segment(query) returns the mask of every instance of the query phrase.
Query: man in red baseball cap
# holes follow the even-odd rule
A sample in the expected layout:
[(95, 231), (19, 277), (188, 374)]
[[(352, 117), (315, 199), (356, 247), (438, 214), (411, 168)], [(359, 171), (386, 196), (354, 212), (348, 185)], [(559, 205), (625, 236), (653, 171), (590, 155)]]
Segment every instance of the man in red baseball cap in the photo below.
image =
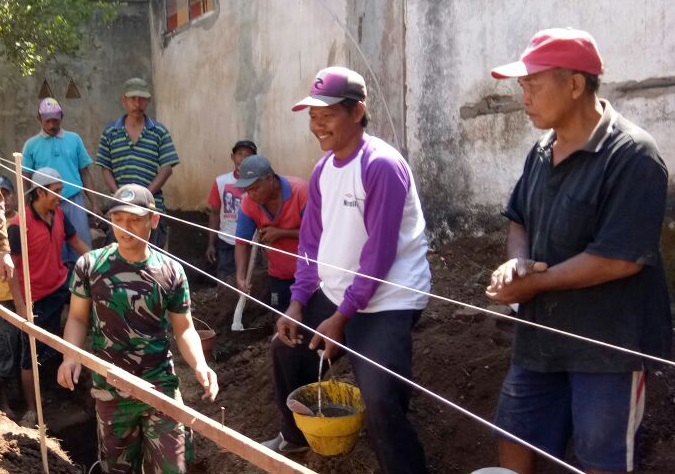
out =
[(553, 28), (540, 31), (532, 39), (518, 61), (494, 68), (491, 75), (497, 79), (501, 79), (526, 76), (557, 68), (580, 71), (599, 76), (603, 71), (603, 64), (594, 38), (587, 32), (570, 28)]
[[(530, 152), (504, 213), (510, 221), (507, 240), (508, 260), (493, 272), (486, 294), (494, 300), (508, 304), (519, 303), (518, 318), (663, 358), (669, 357), (672, 327), (668, 294), (659, 249), (660, 230), (664, 216), (668, 174), (652, 136), (618, 114), (606, 100), (598, 99), (599, 76), (603, 71), (602, 60), (591, 34), (579, 30), (554, 28), (536, 33), (520, 60), (491, 70), (493, 78), (518, 78), (525, 111), (537, 128), (548, 130)], [(576, 458), (587, 473), (630, 472), (635, 469), (635, 439), (644, 412), (646, 362), (643, 358), (520, 323), (516, 328), (511, 366), (504, 382), (497, 409), (496, 424), (513, 435), (562, 459), (569, 439), (573, 440)], [(535, 452), (508, 436), (499, 441), (500, 464), (521, 474), (536, 473)]]

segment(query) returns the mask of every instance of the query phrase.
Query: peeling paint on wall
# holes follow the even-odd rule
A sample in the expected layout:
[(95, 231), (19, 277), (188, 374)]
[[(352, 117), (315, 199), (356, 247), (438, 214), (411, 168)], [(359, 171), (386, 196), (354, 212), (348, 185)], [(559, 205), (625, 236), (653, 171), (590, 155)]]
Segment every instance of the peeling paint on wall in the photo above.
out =
[[(675, 170), (675, 136), (672, 132), (675, 106), (672, 60), (675, 55), (675, 11), (668, 0), (620, 0), (549, 2), (494, 0), (485, 1), (387, 0), (242, 0), (218, 3), (218, 10), (205, 25), (186, 28), (166, 42), (157, 28), (152, 28), (153, 64), (158, 116), (173, 132), (182, 162), (166, 188), (172, 206), (193, 209), (202, 207), (213, 176), (229, 170), (229, 148), (238, 137), (253, 138), (280, 173), (308, 177), (321, 152), (309, 131), (306, 113), (291, 114), (290, 105), (305, 95), (315, 71), (329, 65), (346, 65), (364, 74), (369, 86), (368, 107), (373, 119), (368, 130), (394, 144), (397, 139), (412, 168), (419, 188), (431, 236), (439, 238), (459, 232), (477, 232), (505, 222), (499, 213), (520, 173), (527, 152), (542, 131), (534, 129), (520, 104), (520, 91), (515, 80), (497, 81), (490, 77), (490, 68), (517, 59), (533, 33), (545, 27), (570, 25), (590, 31), (597, 40), (606, 65), (602, 91), (622, 114), (650, 132), (656, 139), (670, 168)], [(153, 0), (153, 24), (157, 25), (158, 0)]]
[[(443, 2), (422, 2), (416, 16), (416, 22), (409, 24), (407, 44), (415, 44), (417, 56), (409, 58), (408, 133), (411, 140), (410, 154), (417, 181), (421, 183), (420, 192), (428, 227), (432, 237), (449, 233), (458, 223), (472, 192), (469, 186), (469, 171), (466, 165), (463, 138), (457, 126), (459, 111), (455, 89), (458, 80), (457, 71), (449, 67), (440, 58), (452, 58), (456, 53), (453, 36), (445, 33), (457, 29), (455, 12)], [(435, 41), (426, 41), (426, 37), (438, 39)]]

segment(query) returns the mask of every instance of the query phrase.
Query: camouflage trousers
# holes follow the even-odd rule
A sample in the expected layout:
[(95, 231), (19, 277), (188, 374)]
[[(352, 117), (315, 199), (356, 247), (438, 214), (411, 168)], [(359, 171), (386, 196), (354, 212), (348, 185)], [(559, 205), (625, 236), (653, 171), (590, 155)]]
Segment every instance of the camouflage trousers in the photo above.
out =
[[(111, 400), (96, 400), (97, 428), (99, 447), (99, 459), (104, 472), (111, 474), (184, 474), (186, 470), (186, 462), (192, 460), (191, 445), (191, 431), (163, 413), (148, 405), (134, 399), (119, 398)], [(176, 390), (176, 398), (180, 400), (180, 393)]]

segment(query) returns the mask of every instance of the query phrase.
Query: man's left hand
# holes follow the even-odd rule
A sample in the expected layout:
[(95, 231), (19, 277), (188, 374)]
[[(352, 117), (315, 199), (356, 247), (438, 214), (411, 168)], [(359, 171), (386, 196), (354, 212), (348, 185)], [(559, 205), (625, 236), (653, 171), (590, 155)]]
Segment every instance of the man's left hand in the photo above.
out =
[(525, 303), (534, 298), (539, 292), (534, 275), (529, 275), (524, 277), (516, 277), (509, 283), (505, 285), (496, 285), (492, 284), (488, 286), (485, 293), (488, 298), (503, 304)]
[(14, 271), (14, 264), (11, 257), (10, 252), (6, 252), (1, 255), (0, 261), (0, 281), (8, 281), (12, 278)]
[(198, 381), (204, 388), (205, 392), (201, 399), (214, 401), (219, 390), (216, 373), (205, 364), (195, 368), (195, 374)]
[(344, 328), (348, 321), (346, 317), (337, 310), (332, 316), (322, 322), (315, 330), (320, 334), (315, 334), (310, 342), (309, 347), (312, 351), (318, 347), (323, 338), (325, 347), (324, 354), (327, 359), (333, 359), (340, 352), (340, 347), (322, 336), (326, 336), (337, 342), (342, 343), (344, 339)]

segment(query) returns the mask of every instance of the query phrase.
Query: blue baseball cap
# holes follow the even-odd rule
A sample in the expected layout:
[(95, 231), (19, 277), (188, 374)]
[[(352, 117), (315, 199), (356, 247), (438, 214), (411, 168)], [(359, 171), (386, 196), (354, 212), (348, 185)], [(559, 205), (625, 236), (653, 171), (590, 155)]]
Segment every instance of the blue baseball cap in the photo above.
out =
[(8, 190), (13, 193), (15, 190), (14, 186), (12, 182), (9, 178), (4, 176), (0, 176), (0, 189), (4, 189)]
[(259, 179), (269, 174), (274, 172), (268, 160), (261, 155), (251, 155), (242, 162), (239, 168), (239, 179), (234, 184), (235, 187), (242, 188), (246, 188), (250, 186)]

